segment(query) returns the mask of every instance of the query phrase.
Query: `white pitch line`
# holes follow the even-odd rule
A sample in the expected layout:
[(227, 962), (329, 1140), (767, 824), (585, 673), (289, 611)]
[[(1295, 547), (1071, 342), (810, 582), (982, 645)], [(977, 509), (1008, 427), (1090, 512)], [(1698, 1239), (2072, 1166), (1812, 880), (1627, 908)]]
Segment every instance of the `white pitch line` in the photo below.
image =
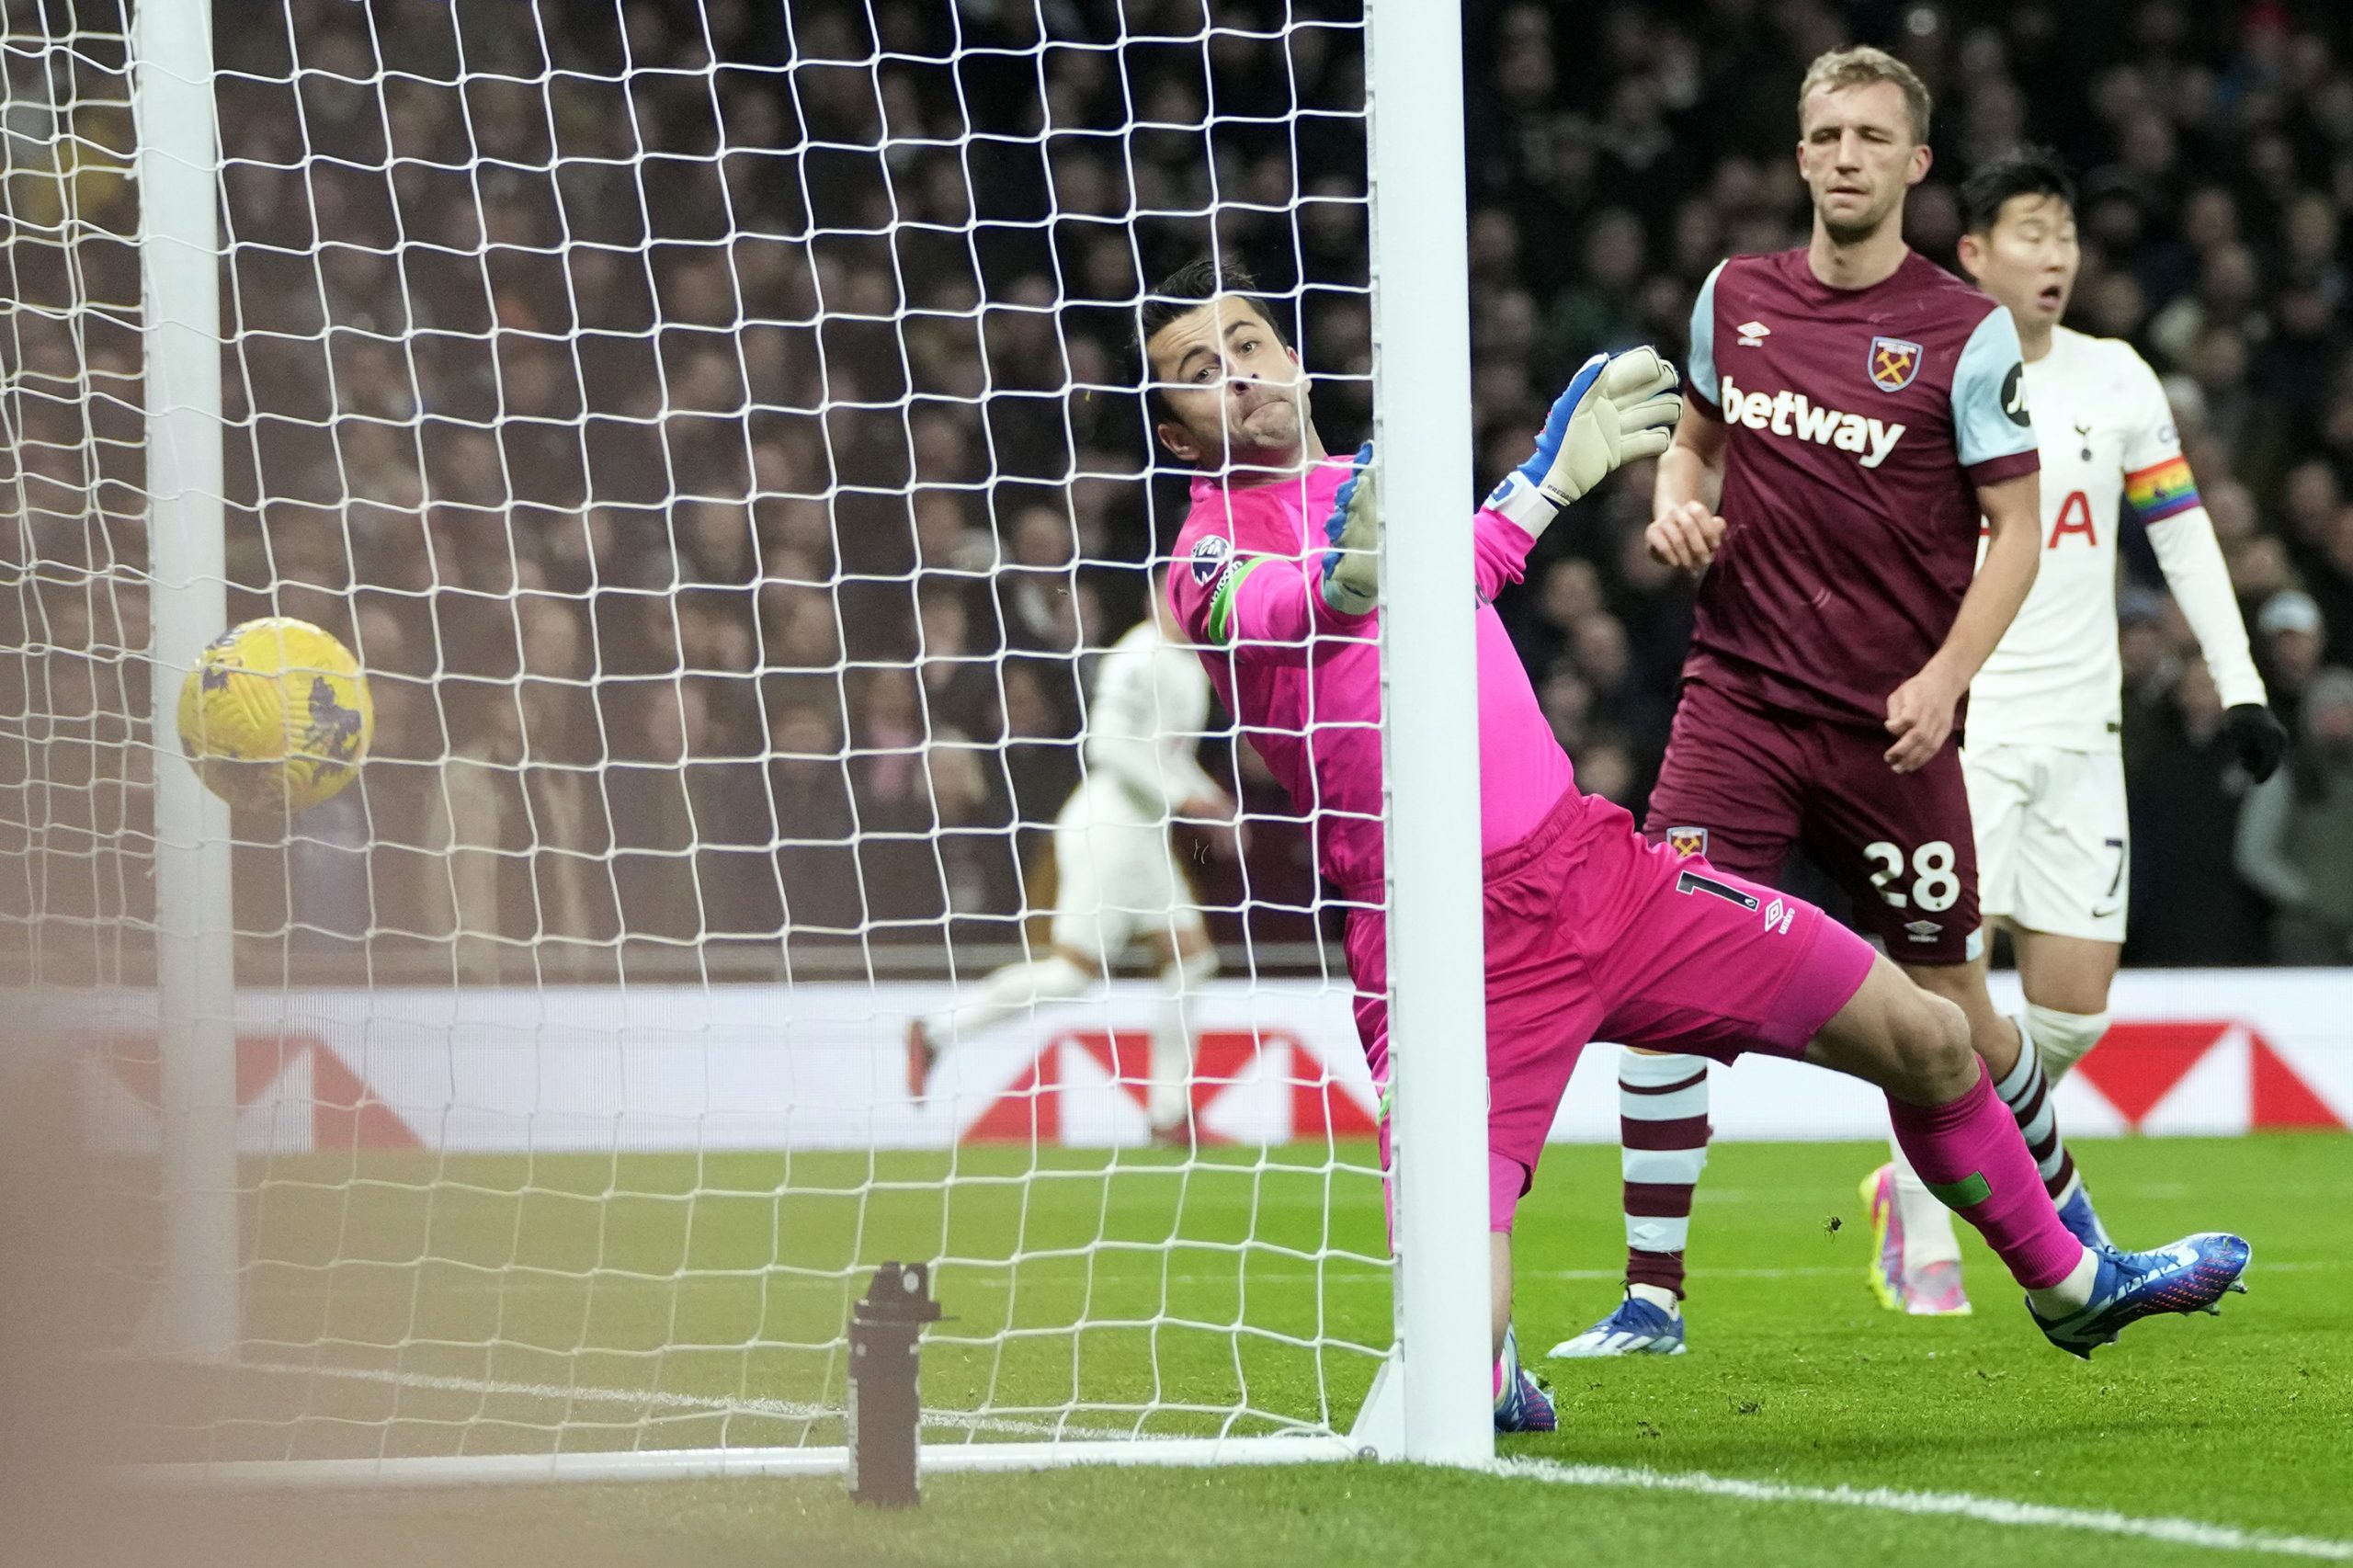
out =
[[(426, 1301), (546, 1294), (580, 1297), (586, 1289), (617, 1291), (654, 1291), (683, 1289), (711, 1290), (764, 1284), (767, 1289), (837, 1291), (839, 1285), (826, 1280), (789, 1281), (729, 1272), (722, 1275), (666, 1277), (586, 1274), (572, 1279), (537, 1277), (507, 1281), (469, 1280), (427, 1287), (422, 1293)], [(1320, 1271), (1245, 1269), (1225, 1274), (1177, 1273), (1162, 1276), (1150, 1267), (1108, 1271), (1095, 1281), (1099, 1284), (1165, 1284), (1178, 1286), (1371, 1285), (1391, 1278), (1389, 1269), (1336, 1263)], [(406, 1278), (372, 1283), (309, 1283), (268, 1288), (273, 1301), (294, 1301), (414, 1293), (416, 1288)], [(1785, 1279), (1849, 1276), (1861, 1270), (1860, 1263), (1834, 1265), (1751, 1267), (1698, 1267), (1688, 1271), (1694, 1279)], [(1521, 1269), (1521, 1281), (1582, 1282), (1623, 1280), (1622, 1268)], [(949, 1287), (958, 1291), (1010, 1290), (1004, 1265), (991, 1265), (952, 1280)], [(2315, 1259), (2260, 1263), (2260, 1274), (2334, 1271), (2353, 1266), (2353, 1259)], [(1025, 1290), (1042, 1290), (1086, 1282), (1081, 1271), (1067, 1275), (1018, 1282)]]
[[(675, 1392), (536, 1383), (374, 1369), (243, 1361), (238, 1369), (277, 1375), (317, 1377), (429, 1391), (535, 1398), (578, 1403), (608, 1403), (709, 1415), (739, 1415), (804, 1423), (842, 1416), (842, 1411), (819, 1405), (750, 1396), (701, 1396)], [(1136, 1435), (1130, 1430), (1086, 1428), (952, 1411), (926, 1410), (922, 1416), (926, 1425), (994, 1435), (1080, 1438), (1127, 1438)]]
[[(2278, 1535), (2179, 1517), (2145, 1517), (1955, 1494), (1880, 1488), (1826, 1487), (1625, 1467), (1569, 1463), (1532, 1458), (1495, 1460), (1483, 1469), (1498, 1475), (1561, 1485), (1674, 1492), (1754, 1502), (1809, 1504), (1921, 1516), (1960, 1517), (2003, 1526), (2063, 1528), (2209, 1549), (2353, 1562), (2353, 1541)], [(805, 1422), (841, 1415), (813, 1404), (747, 1396), (723, 1398), (669, 1392), (530, 1383), (373, 1369), (307, 1366), (289, 1363), (240, 1362), (239, 1369), (276, 1374), (319, 1377), (438, 1391), (684, 1410), (700, 1414), (740, 1414)], [(1012, 1436), (1149, 1442), (1131, 1430), (1079, 1427), (934, 1409), (924, 1414), (925, 1425)]]
[(2265, 1553), (2334, 1562), (2353, 1562), (2353, 1541), (2279, 1535), (2179, 1517), (2130, 1516), (2114, 1511), (2067, 1507), (1961, 1494), (1909, 1491), (1888, 1488), (1826, 1487), (1715, 1476), (1705, 1472), (1664, 1472), (1647, 1469), (1568, 1463), (1537, 1459), (1506, 1459), (1491, 1462), (1493, 1473), (1562, 1485), (1675, 1492), (1768, 1503), (1800, 1503), (1921, 1516), (1959, 1517), (2003, 1526), (2061, 1528), (2223, 1551)]
[[(1851, 1275), (1861, 1271), (1860, 1263), (1850, 1264), (1776, 1267), (1704, 1267), (1688, 1270), (1691, 1277), (1719, 1279), (1774, 1279)], [(1566, 1281), (1622, 1278), (1622, 1269), (1522, 1270), (1518, 1278)], [(2260, 1273), (2308, 1272), (2337, 1269), (2347, 1266), (2347, 1260), (2320, 1259), (2257, 1264)]]

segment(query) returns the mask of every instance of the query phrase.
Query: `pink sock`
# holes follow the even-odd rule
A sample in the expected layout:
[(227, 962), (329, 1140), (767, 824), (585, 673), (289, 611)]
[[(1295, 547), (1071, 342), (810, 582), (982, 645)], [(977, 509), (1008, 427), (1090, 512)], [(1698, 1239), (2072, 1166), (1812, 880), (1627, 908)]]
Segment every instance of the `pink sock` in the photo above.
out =
[(1931, 1192), (1981, 1233), (2022, 1287), (2032, 1290), (2059, 1283), (2079, 1264), (2084, 1247), (2062, 1224), (2016, 1120), (1996, 1095), (1982, 1063), (1976, 1083), (1963, 1096), (1941, 1106), (1918, 1107), (1888, 1097), (1895, 1137)]

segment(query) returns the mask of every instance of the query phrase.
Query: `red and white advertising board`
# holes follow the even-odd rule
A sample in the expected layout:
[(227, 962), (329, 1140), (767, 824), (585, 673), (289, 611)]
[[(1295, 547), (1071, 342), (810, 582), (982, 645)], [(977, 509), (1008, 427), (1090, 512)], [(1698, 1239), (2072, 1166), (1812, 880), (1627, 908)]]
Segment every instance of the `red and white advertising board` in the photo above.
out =
[[(850, 985), (304, 991), (242, 996), (237, 1022), (241, 1145), (251, 1153), (410, 1147), (456, 1152), (930, 1148), (977, 1139), (1100, 1146), (1144, 1142), (1143, 1061), (1154, 1002), (1150, 984), (1117, 984), (1097, 1000), (1045, 1007), (949, 1052), (922, 1102), (906, 1094), (902, 1040), (906, 1017), (946, 1000), (943, 985)], [(2353, 971), (2128, 971), (2116, 984), (2114, 1029), (2058, 1089), (2059, 1110), (2072, 1135), (2238, 1134), (2256, 1129), (2353, 1126)], [(1376, 1102), (1354, 1035), (1346, 983), (1217, 981), (1191, 1008), (1199, 1034), (1194, 1098), (1207, 1137), (1248, 1144), (1368, 1135)], [(1721, 1139), (1866, 1139), (1886, 1131), (1880, 1098), (1864, 1085), (1786, 1062), (1753, 1057), (1717, 1071), (1712, 1116)], [(130, 1151), (155, 1146), (153, 998), (120, 993), (74, 1012), (74, 1031), (93, 1042), (93, 1126), (105, 1145)], [(1613, 1048), (1596, 1046), (1580, 1065), (1552, 1131), (1554, 1141), (1611, 1141), (1618, 1135)], [(2015, 978), (1996, 975), (1997, 1001), (2015, 1004)]]

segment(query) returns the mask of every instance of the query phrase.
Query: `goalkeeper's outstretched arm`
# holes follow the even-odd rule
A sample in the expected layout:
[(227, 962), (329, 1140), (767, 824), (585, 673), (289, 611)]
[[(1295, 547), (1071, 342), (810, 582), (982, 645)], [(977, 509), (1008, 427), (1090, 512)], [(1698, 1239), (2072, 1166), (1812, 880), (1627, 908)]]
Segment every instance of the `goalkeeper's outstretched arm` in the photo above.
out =
[[(1508, 582), (1518, 581), (1529, 551), (1563, 510), (1626, 462), (1658, 456), (1667, 448), (1681, 412), (1675, 370), (1654, 350), (1646, 347), (1589, 359), (1553, 404), (1532, 456), (1490, 494), (1474, 521), (1474, 562), (1479, 593), (1491, 599)], [(1368, 442), (1359, 449), (1323, 526), (1328, 548), (1303, 563), (1236, 551), (1217, 571), (1214, 586), (1187, 632), (1199, 642), (1233, 650), (1242, 659), (1284, 656), (1302, 647), (1317, 630), (1360, 635), (1380, 601), (1378, 568), (1381, 519), (1373, 447)]]
[[(1597, 354), (1582, 367), (1551, 409), (1533, 454), (1490, 494), (1474, 520), (1474, 559), (1479, 593), (1489, 599), (1520, 575), (1528, 552), (1561, 513), (1624, 463), (1659, 455), (1666, 449), (1680, 414), (1675, 370), (1654, 350), (1643, 346), (1616, 355)], [(1336, 615), (1367, 614), (1378, 602), (1377, 561), (1381, 523), (1377, 475), (1370, 442), (1356, 454), (1354, 472), (1339, 490), (1324, 529), (1332, 546), (1323, 558), (1322, 598)]]

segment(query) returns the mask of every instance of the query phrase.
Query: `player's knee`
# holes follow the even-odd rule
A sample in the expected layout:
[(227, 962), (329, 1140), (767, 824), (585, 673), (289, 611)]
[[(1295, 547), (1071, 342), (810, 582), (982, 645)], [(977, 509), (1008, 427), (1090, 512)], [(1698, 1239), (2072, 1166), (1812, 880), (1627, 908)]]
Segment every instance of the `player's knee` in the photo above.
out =
[(1915, 987), (1898, 1020), (1901, 1061), (1907, 1081), (1905, 1097), (1918, 1103), (1939, 1104), (1965, 1094), (1980, 1071), (1965, 1011), (1953, 1001)]

